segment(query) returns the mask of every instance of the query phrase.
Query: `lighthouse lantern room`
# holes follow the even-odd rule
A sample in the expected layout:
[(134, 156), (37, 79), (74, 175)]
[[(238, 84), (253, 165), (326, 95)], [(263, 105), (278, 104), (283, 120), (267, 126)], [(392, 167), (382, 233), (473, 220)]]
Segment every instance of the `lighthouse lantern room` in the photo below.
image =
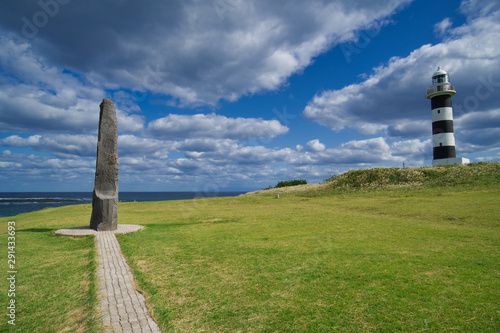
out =
[(432, 75), (432, 86), (428, 87), (426, 91), (427, 98), (431, 100), (432, 114), (433, 157), (433, 165), (451, 165), (466, 164), (470, 163), (468, 159), (464, 158), (457, 158), (456, 153), (453, 122), (452, 97), (456, 93), (454, 86), (450, 83), (448, 73), (438, 66), (438, 70)]

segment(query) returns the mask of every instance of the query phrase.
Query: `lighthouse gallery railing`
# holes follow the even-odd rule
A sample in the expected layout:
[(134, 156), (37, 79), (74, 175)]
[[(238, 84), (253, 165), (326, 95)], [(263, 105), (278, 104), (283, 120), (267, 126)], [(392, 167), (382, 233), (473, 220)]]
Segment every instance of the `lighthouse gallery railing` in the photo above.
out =
[(448, 83), (441, 83), (427, 88), (426, 90), (426, 94), (427, 96), (435, 94), (441, 92), (447, 91), (455, 93), (455, 88), (452, 84)]

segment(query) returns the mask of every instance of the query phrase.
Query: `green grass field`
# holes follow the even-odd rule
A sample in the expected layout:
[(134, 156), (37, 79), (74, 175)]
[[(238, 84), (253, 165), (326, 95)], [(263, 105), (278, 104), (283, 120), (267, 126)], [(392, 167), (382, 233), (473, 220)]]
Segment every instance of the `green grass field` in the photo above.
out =
[[(280, 199), (273, 190), (240, 197), (161, 202), (121, 203), (119, 209), (119, 223), (146, 225), (146, 230), (117, 237), (152, 311), (163, 332), (500, 332), (500, 173), (479, 172), (467, 182), (460, 182), (453, 168), (445, 168), (440, 178), (429, 170), (427, 186), (415, 185), (421, 181), (400, 180), (413, 186), (394, 185), (394, 173), (388, 178), (366, 175), (345, 175), (347, 181), (339, 185), (338, 177), (319, 187), (306, 187), (302, 190), (280, 189)], [(99, 329), (96, 315), (95, 262), (96, 251), (91, 237), (73, 238), (54, 235), (53, 231), (65, 227), (88, 225), (91, 209), (88, 204), (40, 211), (0, 220), (2, 228), (1, 245), (7, 254), (6, 223), (10, 220), (16, 220), (18, 254), (17, 309), (17, 325), (14, 329), (6, 324), (8, 316), (3, 316), (0, 329), (21, 332), (85, 332)], [(7, 281), (0, 279), (2, 304), (6, 304)], [(445, 173), (457, 179), (455, 186), (442, 182)], [(365, 186), (353, 186), (358, 176), (365, 177)], [(375, 169), (374, 174), (386, 172)]]
[[(56, 236), (53, 232), (63, 226), (69, 227), (77, 223), (84, 225), (83, 220), (89, 220), (84, 216), (91, 207), (82, 205), (80, 206), (68, 206), (63, 209), (46, 209), (41, 211), (20, 215), (10, 219), (2, 218), (0, 242), (4, 259), (1, 264), (2, 274), (0, 281), (0, 295), (3, 312), (0, 327), (0, 332), (99, 332), (100, 321), (96, 313), (97, 304), (96, 287), (96, 250), (93, 237), (82, 237), (76, 238)], [(16, 306), (16, 326), (8, 325), (7, 308), (9, 286), (6, 279), (10, 270), (7, 265), (7, 221), (16, 221), (16, 231), (15, 266), (17, 271), (15, 296)], [(80, 215), (81, 219), (75, 219), (75, 215)]]

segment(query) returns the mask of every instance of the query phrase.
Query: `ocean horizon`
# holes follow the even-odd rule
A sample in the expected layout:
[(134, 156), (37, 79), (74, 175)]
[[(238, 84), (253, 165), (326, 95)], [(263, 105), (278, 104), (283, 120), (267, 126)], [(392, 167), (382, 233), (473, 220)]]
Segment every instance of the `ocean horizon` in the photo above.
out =
[[(56, 207), (80, 204), (92, 204), (92, 192), (0, 192), (0, 217), (6, 217), (35, 211), (50, 207)], [(246, 193), (246, 191), (226, 191), (222, 192), (119, 192), (119, 202), (165, 201), (174, 200), (184, 200), (208, 197), (220, 197), (237, 196)]]

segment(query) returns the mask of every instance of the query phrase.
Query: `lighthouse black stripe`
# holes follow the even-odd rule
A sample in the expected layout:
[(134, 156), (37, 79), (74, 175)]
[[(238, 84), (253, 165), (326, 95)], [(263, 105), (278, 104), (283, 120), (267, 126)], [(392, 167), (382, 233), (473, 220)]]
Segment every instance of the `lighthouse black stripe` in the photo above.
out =
[(449, 133), (453, 133), (454, 131), (453, 120), (443, 120), (439, 121), (436, 121), (432, 123), (432, 134)]
[(454, 158), (456, 157), (456, 151), (455, 146), (442, 146), (438, 147), (434, 147), (433, 150), (434, 159)]
[(445, 107), (452, 107), (452, 99), (451, 95), (440, 95), (431, 98), (431, 108), (433, 109)]

